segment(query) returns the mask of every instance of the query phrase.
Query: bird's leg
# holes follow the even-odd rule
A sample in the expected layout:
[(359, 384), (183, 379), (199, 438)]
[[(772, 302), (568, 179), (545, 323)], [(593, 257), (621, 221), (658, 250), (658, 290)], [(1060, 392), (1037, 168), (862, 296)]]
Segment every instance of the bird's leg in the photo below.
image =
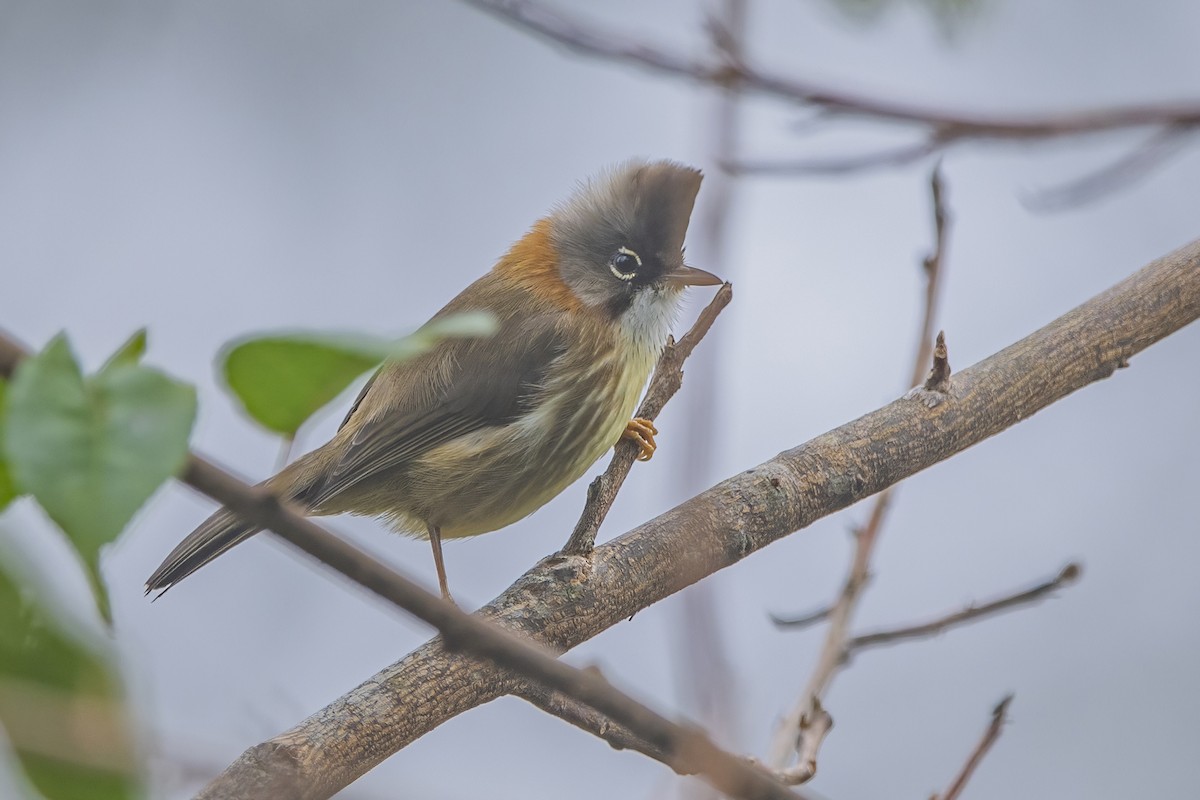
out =
[(651, 459), (657, 447), (654, 437), (658, 432), (653, 423), (648, 420), (640, 418), (634, 418), (628, 422), (621, 438), (631, 440), (637, 443), (641, 450), (638, 461), (647, 461)]
[(449, 602), (454, 603), (449, 591), (443, 556), (440, 530), (436, 525), (426, 524), (432, 548), (439, 585), (443, 598)]

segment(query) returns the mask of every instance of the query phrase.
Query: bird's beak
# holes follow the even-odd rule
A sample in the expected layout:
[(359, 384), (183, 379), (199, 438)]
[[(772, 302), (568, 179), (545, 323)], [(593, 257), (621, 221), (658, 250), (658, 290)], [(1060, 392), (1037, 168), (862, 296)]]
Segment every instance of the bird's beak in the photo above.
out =
[(718, 285), (724, 283), (722, 279), (711, 273), (701, 269), (685, 265), (681, 265), (680, 267), (672, 271), (665, 276), (666, 283), (672, 287), (679, 288), (690, 286), (699, 286)]

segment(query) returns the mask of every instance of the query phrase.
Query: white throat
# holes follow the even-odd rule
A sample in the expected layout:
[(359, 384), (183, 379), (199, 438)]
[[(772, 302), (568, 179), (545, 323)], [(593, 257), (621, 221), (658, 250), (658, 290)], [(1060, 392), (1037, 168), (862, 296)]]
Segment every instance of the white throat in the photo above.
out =
[(637, 354), (642, 357), (656, 359), (665, 345), (674, 324), (680, 298), (682, 293), (680, 289), (665, 287), (647, 287), (635, 293), (631, 303), (618, 318), (618, 325)]

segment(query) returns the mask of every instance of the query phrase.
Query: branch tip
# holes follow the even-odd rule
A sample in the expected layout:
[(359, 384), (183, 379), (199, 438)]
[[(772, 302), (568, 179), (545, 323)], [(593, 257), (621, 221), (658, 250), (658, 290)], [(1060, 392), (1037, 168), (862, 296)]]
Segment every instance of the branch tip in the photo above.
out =
[(959, 610), (927, 622), (902, 626), (858, 635), (849, 639), (846, 644), (847, 658), (864, 649), (891, 644), (907, 640), (932, 637), (950, 629), (982, 618), (1036, 603), (1048, 596), (1056, 590), (1065, 587), (1080, 577), (1081, 569), (1077, 563), (1070, 563), (1054, 577), (1040, 582), (1028, 588), (1009, 593), (980, 604), (971, 604)]
[(992, 710), (993, 721), (1003, 722), (1006, 721), (1008, 708), (1015, 697), (1015, 693), (1010, 692), (1000, 700)]
[(1008, 720), (1007, 711), (1015, 695), (1009, 693), (992, 709), (991, 720), (982, 737), (945, 793), (933, 795), (939, 800), (957, 800), (975, 770), (999, 737), (1005, 724)]

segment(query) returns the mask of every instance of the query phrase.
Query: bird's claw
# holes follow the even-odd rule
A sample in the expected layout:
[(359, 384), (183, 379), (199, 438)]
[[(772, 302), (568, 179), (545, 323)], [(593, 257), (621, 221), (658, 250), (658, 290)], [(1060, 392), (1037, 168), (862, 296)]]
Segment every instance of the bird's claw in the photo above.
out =
[(658, 431), (651, 421), (640, 418), (634, 418), (628, 422), (621, 438), (633, 441), (641, 448), (637, 460), (642, 461), (649, 461), (654, 454), (657, 446), (654, 437)]

